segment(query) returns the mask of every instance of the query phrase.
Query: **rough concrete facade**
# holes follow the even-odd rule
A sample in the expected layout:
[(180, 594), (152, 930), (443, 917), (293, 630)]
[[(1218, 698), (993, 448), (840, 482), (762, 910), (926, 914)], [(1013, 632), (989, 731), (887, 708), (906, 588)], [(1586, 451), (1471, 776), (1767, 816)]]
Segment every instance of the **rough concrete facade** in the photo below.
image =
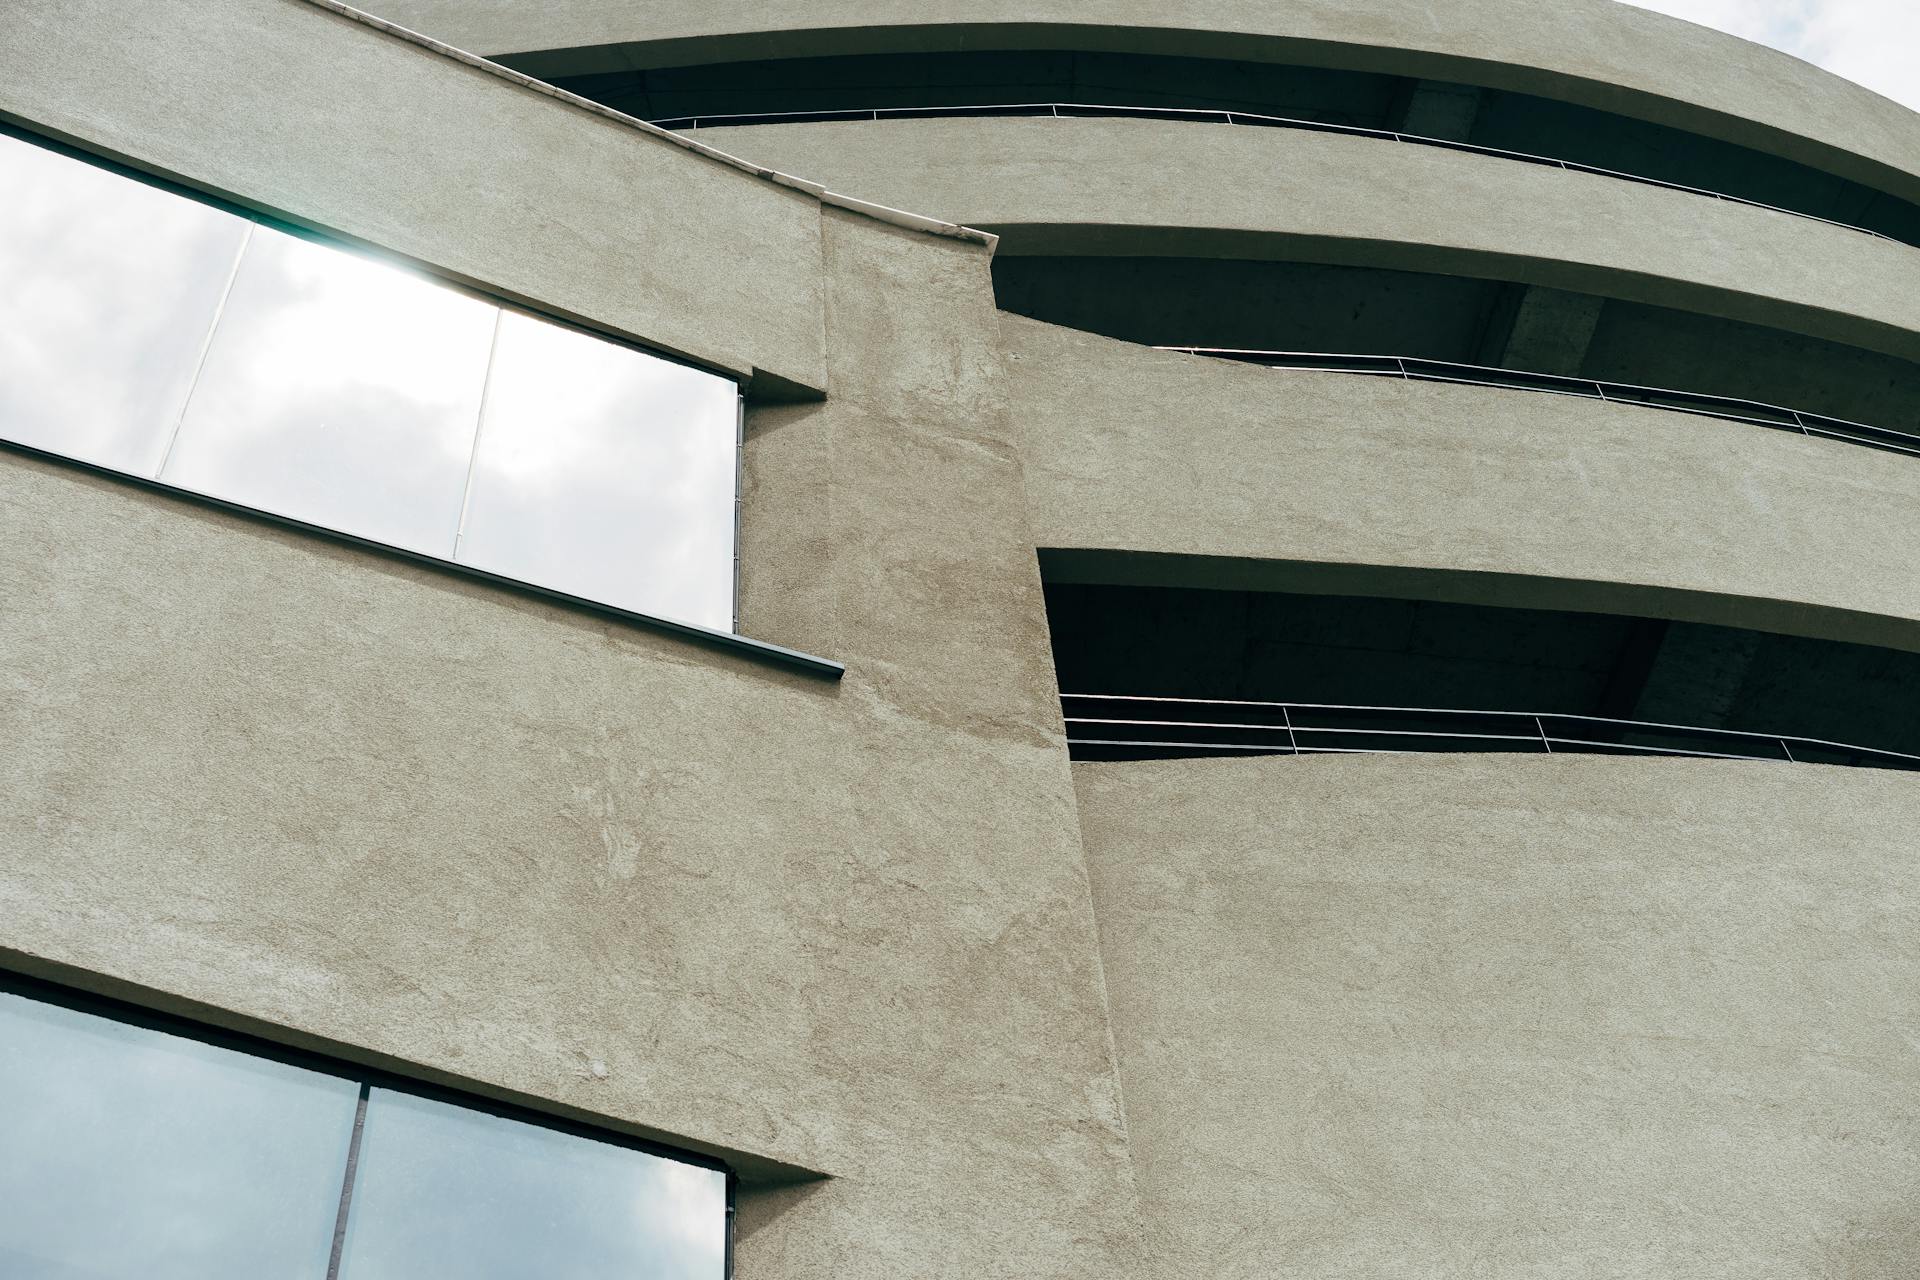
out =
[[(929, 129), (740, 133), (734, 162), (314, 0), (19, 0), (0, 9), (0, 118), (741, 379), (746, 386), (740, 629), (847, 665), (838, 683), (9, 451), (0, 469), (0, 966), (725, 1159), (742, 1179), (734, 1241), (741, 1280), (931, 1277), (1906, 1275), (1920, 1260), (1897, 1209), (1913, 1177), (1903, 850), (1914, 775), (1669, 760), (1430, 758), (1070, 765), (1042, 588), (1047, 581), (1312, 590), (1634, 613), (1920, 650), (1911, 459), (1704, 418), (1520, 392), (1230, 367), (1054, 327), (996, 310), (993, 238), (946, 223), (1105, 224), (1364, 241), (1364, 257), (1468, 274), (1495, 258), (1528, 280), (1837, 334), (1899, 360), (1920, 352), (1911, 247), (1677, 193), (1416, 147), (1108, 121), (964, 122), (936, 157)], [(1913, 195), (1920, 187), (1914, 118), (1777, 55), (1594, 0), (1563, 8), (1464, 0), (1444, 25), (1424, 6), (1216, 5), (1171, 19), (1116, 5), (973, 10), (952, 23), (849, 7), (394, 4), (384, 15), (481, 52), (548, 51), (568, 66), (989, 38), (1142, 42), (1480, 76), (1721, 134)], [(1067, 179), (1072, 140), (1142, 169), (1176, 157), (1196, 184), (1304, 164), (1306, 224), (1276, 228), (1254, 181), (1209, 225), (1189, 192), (1153, 213)], [(1510, 216), (1475, 233), (1334, 181), (1353, 148)], [(796, 179), (754, 165), (783, 138), (809, 138)], [(1114, 139), (1179, 134), (1198, 149), (1130, 151)], [(973, 197), (1033, 202), (1004, 220)]]
[(1906, 542), (1920, 481), (1906, 458), (1691, 415), (1488, 388), (1251, 367), (1131, 345), (1018, 317), (1002, 316), (1002, 332), (1024, 416), (1027, 485), (1035, 537), (1064, 575), (1075, 580), (1433, 595), (1682, 618), (1910, 648), (1920, 647), (1920, 607)]
[(1671, 123), (1780, 153), (1915, 196), (1920, 194), (1920, 147), (1908, 112), (1880, 96), (1775, 51), (1611, 0), (1573, 0), (1548, 7), (1525, 0), (1466, 0), (1440, 5), (1410, 0), (1369, 0), (1331, 5), (1302, 0), (1214, 0), (1173, 10), (1141, 0), (992, 0), (955, 13), (903, 0), (781, 0), (635, 6), (622, 0), (574, 0), (531, 8), (514, 0), (388, 0), (385, 16), (482, 53), (505, 56), (543, 76), (639, 66), (901, 48), (1079, 48), (1167, 52), (1386, 70), (1399, 74), (1515, 88)]
[(1517, 281), (1776, 328), (1912, 360), (1920, 356), (1920, 268), (1908, 246), (1781, 213), (1642, 184), (1433, 147), (1334, 134), (1135, 119), (983, 119), (828, 122), (697, 129), (693, 136), (785, 171), (1002, 234), (1004, 253), (1297, 260)]
[(1912, 1274), (1916, 1244), (1905, 1212), (1918, 1178), (1908, 999), (1919, 958), (1907, 927), (1915, 790), (1907, 779), (1864, 772), (1676, 761), (1558, 761), (1432, 757), (1077, 765), (1076, 776), (1117, 1028), (1135, 1162), (1150, 1217), (1174, 1233), (1166, 1276), (1715, 1276), (1894, 1277)]

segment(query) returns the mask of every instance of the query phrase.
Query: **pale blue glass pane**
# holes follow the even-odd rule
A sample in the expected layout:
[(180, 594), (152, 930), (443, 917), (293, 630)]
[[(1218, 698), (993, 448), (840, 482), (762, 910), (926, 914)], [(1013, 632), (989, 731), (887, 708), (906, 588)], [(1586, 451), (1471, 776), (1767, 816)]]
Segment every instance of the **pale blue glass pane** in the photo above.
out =
[(241, 218), (9, 136), (0, 135), (0, 438), (152, 478), (183, 403), (247, 226)]
[(722, 378), (508, 310), (501, 318), (458, 562), (622, 608), (732, 631), (738, 394), (736, 384)]
[(472, 1280), (721, 1280), (724, 1268), (725, 1182), (721, 1172), (422, 1098), (375, 1089), (369, 1105), (341, 1271), (342, 1280), (412, 1280), (444, 1276)]
[(358, 1094), (352, 1082), (0, 992), (0, 1275), (12, 1280), (319, 1280), (325, 1275)]
[(256, 231), (244, 254), (162, 481), (342, 532), (442, 558), (451, 558), (497, 308), (402, 269), (262, 227)]

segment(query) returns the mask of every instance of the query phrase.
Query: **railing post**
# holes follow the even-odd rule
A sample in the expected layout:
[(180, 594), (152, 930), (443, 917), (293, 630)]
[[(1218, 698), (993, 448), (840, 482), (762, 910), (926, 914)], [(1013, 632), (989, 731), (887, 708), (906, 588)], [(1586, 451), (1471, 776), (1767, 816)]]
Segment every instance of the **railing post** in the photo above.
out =
[(1289, 708), (1282, 703), (1283, 724), (1285, 724), (1288, 734), (1291, 753), (1296, 755), (1300, 754), (1298, 744), (1291, 721)]
[(1547, 754), (1554, 754), (1551, 742), (1545, 732), (1541, 717), (1534, 715), (1533, 720)]
[(1403, 379), (1410, 380), (1410, 375), (1406, 367), (1404, 359), (1397, 357), (1393, 357), (1395, 366), (1397, 367), (1400, 375)]
[(1811, 436), (1800, 413), (1796, 410), (1790, 410), (1796, 424), (1804, 435)]
[(1779, 743), (1788, 762), (1798, 763), (1791, 750), (1785, 739), (1780, 739)]

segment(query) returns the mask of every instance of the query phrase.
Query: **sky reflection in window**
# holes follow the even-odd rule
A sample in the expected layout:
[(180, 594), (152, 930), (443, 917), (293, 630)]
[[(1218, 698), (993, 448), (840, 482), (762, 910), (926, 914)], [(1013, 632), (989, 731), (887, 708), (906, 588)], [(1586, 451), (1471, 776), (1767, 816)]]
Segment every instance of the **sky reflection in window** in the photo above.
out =
[(358, 1090), (350, 1081), (0, 991), (0, 1275), (14, 1280), (321, 1280), (325, 1275)]
[(724, 1271), (725, 1179), (721, 1172), (408, 1094), (375, 1089), (371, 1095), (355, 1190), (354, 1210), (342, 1258), (341, 1280), (411, 1280), (440, 1275), (482, 1280), (721, 1280)]
[(739, 390), (732, 381), (485, 301), (411, 270), (279, 230), (3, 133), (0, 139), (0, 438), (368, 540), (639, 613), (732, 631)]

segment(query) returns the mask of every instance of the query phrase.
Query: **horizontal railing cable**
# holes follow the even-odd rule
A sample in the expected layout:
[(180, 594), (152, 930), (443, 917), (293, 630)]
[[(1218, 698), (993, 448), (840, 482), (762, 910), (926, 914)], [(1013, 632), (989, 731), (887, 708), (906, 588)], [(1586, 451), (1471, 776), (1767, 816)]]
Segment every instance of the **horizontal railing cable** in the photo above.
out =
[(808, 111), (683, 116), (650, 121), (658, 127), (674, 130), (753, 125), (975, 117), (1137, 118), (1278, 128), (1366, 137), (1435, 147), (1629, 181), (1781, 213), (1883, 239), (1894, 239), (1869, 228), (1707, 189), (1561, 159), (1406, 132), (1232, 110), (1075, 103), (1016, 103), (976, 105), (839, 109)]
[(1495, 387), (1559, 394), (1712, 417), (1920, 457), (1920, 435), (1772, 404), (1733, 397), (1420, 358), (1378, 355), (1296, 352), (1163, 345), (1154, 349), (1297, 371), (1353, 373), (1409, 380)]
[(1394, 754), (1459, 751), (1677, 756), (1714, 759), (1831, 764), (1920, 771), (1920, 756), (1799, 736), (1553, 712), (1404, 707), (1065, 693), (1061, 694), (1069, 747), (1076, 759), (1128, 759), (1228, 755)]

